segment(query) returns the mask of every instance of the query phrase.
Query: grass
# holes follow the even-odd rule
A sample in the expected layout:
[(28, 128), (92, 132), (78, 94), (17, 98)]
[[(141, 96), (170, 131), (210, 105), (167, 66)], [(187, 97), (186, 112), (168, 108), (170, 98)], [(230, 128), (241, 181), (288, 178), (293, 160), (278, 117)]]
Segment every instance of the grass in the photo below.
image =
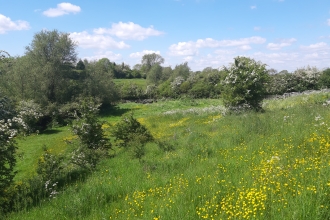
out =
[[(181, 100), (161, 102), (145, 105), (133, 103), (122, 104), (116, 112), (125, 113), (119, 109), (134, 109), (135, 115), (142, 124), (146, 125), (157, 139), (172, 144), (174, 149), (166, 152), (154, 143), (146, 144), (146, 154), (141, 160), (133, 159), (129, 151), (122, 149), (116, 149), (116, 156), (108, 160), (103, 160), (94, 173), (87, 178), (67, 186), (55, 199), (47, 199), (38, 206), (10, 215), (8, 219), (329, 219), (330, 207), (330, 134), (329, 129), (330, 107), (322, 104), (330, 95), (326, 93), (294, 97), (282, 100), (268, 100), (264, 102), (265, 113), (248, 112), (240, 115), (223, 115), (219, 100)], [(61, 140), (71, 134), (65, 128), (60, 128), (58, 133), (28, 137), (20, 142), (20, 152), (27, 152), (44, 139), (59, 152), (66, 149)], [(28, 165), (32, 168), (41, 151), (37, 150), (18, 165), (20, 173), (29, 172), (21, 168)], [(113, 124), (120, 118), (118, 113), (116, 116), (105, 115), (101, 118)], [(19, 179), (26, 175), (19, 173)]]

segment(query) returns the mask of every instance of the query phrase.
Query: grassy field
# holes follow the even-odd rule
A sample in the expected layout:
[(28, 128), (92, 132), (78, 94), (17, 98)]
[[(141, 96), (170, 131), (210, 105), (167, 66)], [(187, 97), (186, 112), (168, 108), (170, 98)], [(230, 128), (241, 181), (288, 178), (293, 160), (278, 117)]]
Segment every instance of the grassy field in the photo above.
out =
[[(147, 143), (145, 156), (140, 160), (133, 158), (130, 150), (116, 149), (115, 157), (102, 161), (95, 172), (87, 177), (67, 186), (54, 198), (49, 198), (30, 209), (9, 215), (8, 219), (185, 219), (330, 219), (330, 129), (330, 106), (322, 104), (330, 98), (328, 92), (318, 94), (304, 95), (281, 100), (268, 100), (263, 103), (265, 113), (228, 114), (222, 106), (221, 100), (193, 100), (189, 99), (159, 102), (152, 104), (125, 103), (114, 109), (108, 114), (103, 114), (101, 119), (113, 125), (120, 119), (120, 115), (133, 110), (136, 118), (143, 124), (147, 126), (155, 138), (171, 145), (171, 150), (166, 150), (155, 143)], [(51, 130), (48, 134), (35, 135), (19, 140), (19, 154), (17, 182), (34, 174), (37, 161), (42, 153), (42, 146), (46, 144), (54, 153), (64, 153), (68, 150), (64, 140), (74, 138), (67, 127)]]

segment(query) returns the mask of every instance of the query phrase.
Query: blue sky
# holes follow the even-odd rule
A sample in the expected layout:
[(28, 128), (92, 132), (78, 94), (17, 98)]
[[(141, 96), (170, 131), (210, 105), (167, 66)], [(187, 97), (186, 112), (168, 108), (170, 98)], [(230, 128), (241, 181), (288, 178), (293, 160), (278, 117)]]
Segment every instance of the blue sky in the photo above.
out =
[(0, 50), (5, 50), (13, 56), (19, 56), (24, 55), (25, 49), (32, 41), (34, 34), (44, 29), (51, 30), (56, 29), (62, 32), (70, 33), (71, 38), (78, 44), (77, 50), (79, 58), (86, 58), (91, 60), (106, 57), (117, 63), (126, 62), (132, 67), (141, 62), (141, 58), (144, 54), (154, 52), (160, 54), (165, 60), (164, 66), (174, 66), (187, 61), (192, 70), (201, 70), (207, 67), (219, 68), (232, 62), (235, 56), (247, 56), (267, 64), (269, 68), (273, 68), (279, 71), (285, 69), (291, 71), (308, 65), (320, 68), (330, 67), (330, 0), (324, 0), (167, 0), (133, 0), (129, 1), (121, 0), (85, 1), (72, 0), (68, 1), (6, 0), (0, 0)]

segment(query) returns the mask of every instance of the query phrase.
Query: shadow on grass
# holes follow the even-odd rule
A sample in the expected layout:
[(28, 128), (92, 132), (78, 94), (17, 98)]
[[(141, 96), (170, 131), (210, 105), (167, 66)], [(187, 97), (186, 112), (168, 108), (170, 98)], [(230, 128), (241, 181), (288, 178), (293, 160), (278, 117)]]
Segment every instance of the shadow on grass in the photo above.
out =
[(44, 134), (49, 135), (56, 134), (62, 132), (61, 130), (52, 129), (48, 129), (43, 131), (39, 134)]
[(102, 117), (117, 116), (121, 116), (130, 111), (132, 110), (127, 108), (122, 109), (124, 108), (120, 108), (117, 106), (107, 106), (102, 108), (101, 108), (100, 112), (100, 116)]

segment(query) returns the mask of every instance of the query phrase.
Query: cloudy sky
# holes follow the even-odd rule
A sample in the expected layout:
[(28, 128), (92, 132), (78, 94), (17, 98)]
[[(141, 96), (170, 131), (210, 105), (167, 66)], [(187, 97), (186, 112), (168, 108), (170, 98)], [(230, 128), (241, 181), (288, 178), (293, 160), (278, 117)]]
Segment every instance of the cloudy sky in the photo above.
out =
[(31, 43), (34, 34), (44, 29), (49, 30), (57, 29), (62, 32), (70, 33), (71, 38), (78, 44), (77, 50), (80, 58), (95, 59), (106, 57), (117, 63), (125, 62), (132, 66), (141, 62), (141, 57), (147, 53), (159, 53), (165, 60), (164, 66), (174, 66), (187, 61), (192, 70), (201, 70), (207, 67), (219, 68), (230, 63), (237, 56), (247, 56), (267, 64), (269, 68), (291, 71), (308, 65), (320, 68), (330, 67), (330, 0), (173, 0), (120, 0), (86, 1), (71, 0), (63, 2), (51, 0), (44, 1), (30, 0), (0, 0), (0, 49), (8, 52), (13, 56), (19, 56), (24, 55), (25, 47)]

